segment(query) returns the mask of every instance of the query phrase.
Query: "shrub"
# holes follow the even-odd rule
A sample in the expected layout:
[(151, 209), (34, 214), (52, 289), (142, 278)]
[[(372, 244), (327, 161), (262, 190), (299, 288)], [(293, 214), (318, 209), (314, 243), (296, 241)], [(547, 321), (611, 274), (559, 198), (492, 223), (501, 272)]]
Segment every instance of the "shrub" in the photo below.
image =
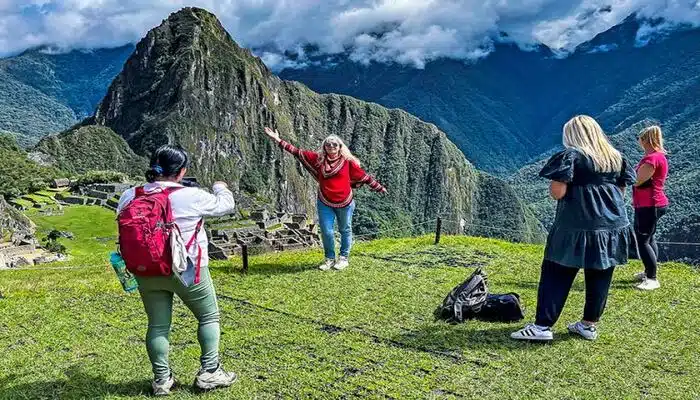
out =
[(47, 234), (47, 236), (42, 239), (42, 243), (44, 248), (50, 252), (65, 255), (67, 254), (67, 248), (61, 243), (57, 240), (63, 235), (59, 230), (53, 230)]
[(112, 171), (88, 171), (88, 172), (79, 176), (73, 180), (73, 186), (81, 186), (98, 183), (124, 183), (128, 181), (129, 177), (125, 174), (120, 172)]
[(0, 135), (0, 175), (0, 196), (4, 196), (10, 198), (16, 197), (46, 188), (51, 180), (55, 178), (65, 176), (65, 173), (57, 169), (49, 167), (44, 167), (29, 159), (24, 151), (20, 149), (13, 136), (8, 135)]

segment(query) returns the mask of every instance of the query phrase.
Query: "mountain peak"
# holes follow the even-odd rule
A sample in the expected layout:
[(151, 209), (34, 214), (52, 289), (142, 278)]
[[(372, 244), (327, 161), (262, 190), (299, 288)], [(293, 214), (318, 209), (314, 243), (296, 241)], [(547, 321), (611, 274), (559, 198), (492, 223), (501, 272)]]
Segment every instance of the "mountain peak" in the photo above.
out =
[(158, 33), (165, 35), (170, 34), (175, 40), (173, 44), (177, 47), (196, 47), (205, 48), (216, 45), (222, 45), (228, 48), (226, 50), (232, 51), (244, 61), (254, 64), (258, 63), (262, 65), (249, 49), (244, 48), (238, 45), (232, 38), (223, 26), (218, 18), (212, 13), (202, 8), (194, 7), (186, 7), (171, 14), (168, 18), (163, 21), (161, 25), (151, 30), (147, 36), (142, 41), (147, 41), (153, 32), (157, 37)]
[(216, 16), (210, 12), (204, 9), (195, 7), (186, 7), (171, 14), (164, 20), (160, 26), (153, 29), (156, 30), (166, 27), (170, 28), (175, 33), (180, 35), (191, 34), (195, 34), (199, 32), (204, 31), (222, 39), (226, 38), (230, 38), (228, 34)]
[[(264, 64), (247, 49), (242, 48), (233, 40), (215, 15), (201, 8), (187, 7), (172, 14), (157, 27), (152, 29), (137, 45), (134, 52), (127, 61), (121, 73), (115, 78), (95, 114), (95, 123), (109, 127), (128, 140), (136, 135), (144, 137), (149, 120), (159, 119), (168, 114), (177, 113), (181, 116), (189, 110), (211, 107), (219, 102), (222, 92), (234, 90), (254, 78), (258, 80), (269, 78), (272, 74)], [(165, 132), (153, 132), (158, 138), (149, 138), (148, 143), (169, 142)]]

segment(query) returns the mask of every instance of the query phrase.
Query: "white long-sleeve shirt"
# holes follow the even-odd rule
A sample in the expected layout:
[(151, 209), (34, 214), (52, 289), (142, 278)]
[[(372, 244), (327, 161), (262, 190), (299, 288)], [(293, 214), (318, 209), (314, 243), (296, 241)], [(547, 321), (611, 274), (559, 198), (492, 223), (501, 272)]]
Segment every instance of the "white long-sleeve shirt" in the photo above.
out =
[[(144, 190), (147, 194), (159, 188), (170, 187), (181, 187), (183, 188), (172, 193), (169, 197), (174, 220), (181, 232), (184, 243), (188, 243), (195, 231), (197, 223), (204, 217), (221, 216), (230, 214), (234, 211), (235, 205), (233, 194), (224, 184), (213, 185), (213, 194), (199, 188), (186, 187), (174, 182), (158, 182), (144, 184)], [(208, 239), (204, 228), (202, 226), (197, 237), (197, 242), (202, 250), (201, 266), (207, 266), (209, 261), (208, 256)], [(124, 192), (120, 198), (117, 210), (117, 215), (135, 196), (135, 187)], [(191, 259), (196, 260), (198, 251), (197, 246), (191, 246), (188, 252)]]

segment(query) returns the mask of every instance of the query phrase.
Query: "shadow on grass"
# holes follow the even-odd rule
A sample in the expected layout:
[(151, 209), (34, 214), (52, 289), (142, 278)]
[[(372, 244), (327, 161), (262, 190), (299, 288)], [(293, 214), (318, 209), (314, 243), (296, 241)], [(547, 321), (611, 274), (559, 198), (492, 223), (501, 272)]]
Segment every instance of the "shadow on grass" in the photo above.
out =
[[(290, 274), (295, 274), (318, 269), (319, 261), (318, 263), (306, 262), (302, 264), (292, 265), (276, 263), (255, 263), (253, 262), (249, 264), (248, 275), (262, 275), (266, 276)], [(229, 266), (218, 264), (217, 265), (209, 267), (211, 270), (227, 274), (242, 274), (242, 269), (239, 265), (233, 266)]]
[[(504, 287), (515, 287), (524, 290), (533, 290), (536, 294), (539, 287), (539, 281), (514, 281), (497, 281), (497, 285)], [(634, 290), (634, 285), (639, 283), (632, 280), (623, 279), (621, 280), (612, 280), (611, 289), (620, 290)], [(583, 281), (577, 281), (573, 285), (571, 289), (572, 292), (585, 292), (585, 285)]]
[[(512, 340), (510, 334), (523, 326), (527, 321), (515, 324), (507, 324), (497, 323), (489, 324), (488, 328), (482, 329), (484, 322), (474, 322), (479, 327), (472, 327), (469, 322), (453, 325), (445, 323), (429, 324), (424, 325), (417, 329), (401, 334), (393, 339), (411, 348), (424, 349), (433, 352), (448, 354), (461, 354), (466, 361), (479, 362), (469, 355), (471, 350), (485, 350), (492, 354), (494, 350), (511, 350), (516, 349), (537, 351), (541, 345), (554, 345), (576, 338), (565, 334), (557, 335), (555, 340), (550, 343), (536, 343)], [(488, 359), (482, 362), (488, 363)]]
[[(0, 381), (0, 399), (88, 399), (103, 399), (116, 396), (151, 396), (151, 380), (137, 380), (114, 383), (108, 382), (103, 377), (85, 372), (79, 367), (73, 366), (65, 372), (66, 379), (40, 382), (34, 382), (10, 386), (9, 385), (21, 376), (10, 375)], [(194, 393), (192, 387), (180, 384), (174, 388), (174, 392), (181, 391)]]

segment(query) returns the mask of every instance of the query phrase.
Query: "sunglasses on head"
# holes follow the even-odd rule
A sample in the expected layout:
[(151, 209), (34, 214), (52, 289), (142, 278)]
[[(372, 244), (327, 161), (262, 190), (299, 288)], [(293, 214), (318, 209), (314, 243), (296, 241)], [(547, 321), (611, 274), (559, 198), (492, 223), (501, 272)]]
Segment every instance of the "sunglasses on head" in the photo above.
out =
[(333, 142), (329, 142), (325, 144), (328, 147), (334, 148), (339, 147), (341, 146), (337, 143)]

